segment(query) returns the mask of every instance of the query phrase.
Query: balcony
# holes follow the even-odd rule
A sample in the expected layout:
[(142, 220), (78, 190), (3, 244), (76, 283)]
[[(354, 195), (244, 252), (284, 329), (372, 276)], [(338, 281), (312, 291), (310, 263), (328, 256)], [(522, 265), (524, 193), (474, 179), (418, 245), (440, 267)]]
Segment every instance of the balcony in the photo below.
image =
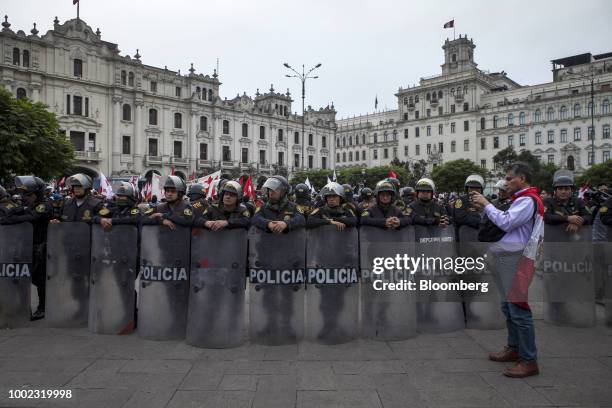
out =
[(206, 160), (200, 159), (197, 161), (197, 165), (198, 169), (209, 169), (213, 167), (213, 162), (210, 160)]
[(99, 151), (75, 151), (75, 158), (80, 161), (91, 162), (97, 162), (101, 160), (100, 153)]
[(430, 103), (431, 107), (435, 108), (436, 106), (437, 108), (439, 101), (438, 103), (438, 99), (431, 99)]
[(409, 111), (413, 111), (415, 108), (415, 104), (413, 103), (409, 103), (408, 105), (408, 109)]
[(173, 165), (180, 167), (188, 167), (188, 163), (189, 163), (188, 159), (184, 158), (172, 157), (170, 159), (170, 163)]
[(160, 156), (153, 156), (147, 155), (145, 159), (146, 165), (149, 166), (161, 166), (162, 164), (162, 157)]
[(232, 161), (222, 161), (221, 163), (221, 167), (225, 169), (232, 169), (236, 167), (236, 163)]
[(242, 171), (246, 171), (250, 170), (251, 166), (249, 163), (240, 163), (240, 170)]
[(454, 98), (456, 102), (463, 102), (464, 98), (464, 95), (459, 93), (457, 93)]

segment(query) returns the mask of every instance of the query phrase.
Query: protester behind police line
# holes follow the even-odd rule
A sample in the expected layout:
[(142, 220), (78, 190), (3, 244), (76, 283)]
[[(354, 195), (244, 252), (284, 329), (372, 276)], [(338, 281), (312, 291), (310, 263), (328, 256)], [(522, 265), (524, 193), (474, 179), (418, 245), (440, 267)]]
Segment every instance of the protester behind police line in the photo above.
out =
[(203, 186), (199, 184), (192, 184), (189, 188), (187, 195), (189, 201), (194, 213), (194, 218), (196, 219), (202, 216), (205, 210), (209, 209), (209, 204), (206, 198), (206, 192)]
[(566, 232), (576, 232), (582, 225), (590, 225), (592, 221), (591, 211), (584, 204), (582, 199), (573, 196), (575, 189), (572, 171), (560, 170), (555, 172), (553, 179), (553, 196), (544, 200), (545, 210), (544, 219), (545, 223), (553, 225), (566, 224)]
[(356, 227), (357, 221), (354, 212), (350, 207), (344, 205), (345, 189), (339, 184), (335, 182), (331, 182), (324, 186), (320, 193), (325, 201), (325, 205), (314, 210), (308, 219), (306, 224), (307, 228), (314, 228), (325, 225), (334, 225), (337, 230), (343, 230), (347, 227)]
[(533, 277), (535, 260), (538, 247), (544, 236), (544, 224), (543, 220), (544, 206), (536, 188), (531, 186), (532, 172), (529, 166), (523, 163), (515, 163), (508, 167), (506, 177), (508, 195), (512, 196), (512, 205), (505, 211), (499, 210), (481, 194), (476, 192), (471, 193), (473, 203), (483, 209), (490, 220), (506, 233), (497, 243), (491, 246), (496, 272), (500, 279), (502, 295), (502, 311), (506, 317), (508, 336), (507, 344), (501, 352), (489, 354), (489, 359), (499, 362), (518, 362), (515, 366), (503, 372), (508, 377), (521, 378), (538, 374), (537, 353), (532, 313), (527, 302), (529, 286)]
[(226, 229), (241, 228), (248, 228), (249, 224), (249, 211), (241, 202), (243, 193), (242, 188), (238, 182), (234, 181), (227, 181), (223, 186), (219, 194), (219, 203), (211, 204), (194, 220), (194, 227), (206, 228), (215, 231)]
[[(497, 242), (504, 236), (505, 232), (492, 222), (487, 215), (483, 213), (483, 218), (478, 235), (478, 240), (481, 242)], [(500, 180), (495, 184), (495, 189), (497, 192), (497, 199), (491, 203), (498, 209), (502, 211), (506, 211), (510, 207), (511, 203), (510, 197), (507, 191), (506, 180)]]
[(258, 208), (252, 220), (253, 225), (262, 230), (278, 234), (290, 231), (297, 228), (304, 227), (305, 223), (304, 216), (297, 210), (296, 205), (290, 202), (287, 197), (290, 187), (288, 181), (282, 176), (276, 175), (267, 179), (262, 188), (267, 199), (264, 205)]
[(411, 218), (410, 222), (415, 225), (430, 226), (446, 226), (452, 224), (445, 207), (434, 200), (435, 188), (435, 184), (430, 178), (422, 178), (417, 183), (415, 187), (416, 193), (416, 200), (411, 203), (409, 207)]
[(72, 197), (66, 197), (63, 202), (60, 212), (59, 220), (55, 219), (51, 220), (51, 223), (64, 222), (85, 222), (90, 224), (95, 216), (104, 206), (104, 201), (91, 195), (92, 181), (90, 177), (81, 173), (79, 173), (69, 177), (67, 181)]
[(139, 225), (142, 217), (141, 213), (138, 207), (138, 202), (135, 190), (132, 184), (126, 182), (122, 182), (114, 194), (113, 205), (104, 206), (93, 219), (93, 223), (101, 225), (103, 229), (108, 231), (115, 225)]
[(312, 202), (311, 197), (311, 193), (309, 188), (305, 183), (301, 183), (296, 185), (294, 189), (295, 201), (296, 206), (298, 211), (307, 219), (312, 212), (315, 208)]
[(405, 213), (393, 204), (398, 193), (392, 183), (387, 180), (382, 180), (377, 183), (374, 192), (376, 199), (376, 204), (363, 211), (360, 216), (361, 224), (390, 229), (400, 229), (410, 224), (409, 216), (412, 209), (408, 208)]
[(474, 192), (483, 193), (484, 187), (484, 179), (479, 174), (472, 174), (467, 177), (464, 185), (465, 193), (456, 199), (452, 207), (452, 212), (454, 224), (458, 227), (465, 225), (477, 229), (480, 227), (481, 221), (481, 215), (471, 201), (469, 193)]
[[(46, 185), (40, 178), (32, 176), (18, 176), (14, 178), (15, 187), (20, 193), (23, 207), (18, 211), (8, 211), (5, 216), (0, 216), (0, 224), (16, 224), (26, 222), (32, 223), (33, 229), (33, 260), (32, 283), (37, 287), (38, 301), (38, 305), (35, 311), (31, 316), (31, 320), (38, 320), (44, 318), (45, 312), (46, 288), (46, 245), (48, 225), (53, 216), (53, 209), (46, 199)], [(0, 187), (0, 198), (4, 189)], [(9, 203), (5, 204), (1, 205), (12, 205)]]
[(157, 224), (165, 226), (172, 230), (176, 230), (176, 225), (190, 227), (193, 223), (193, 211), (190, 205), (182, 199), (186, 192), (186, 184), (179, 176), (171, 175), (166, 178), (163, 189), (166, 201), (160, 204), (154, 209), (150, 209), (144, 214), (147, 216), (142, 219), (142, 225), (153, 225)]

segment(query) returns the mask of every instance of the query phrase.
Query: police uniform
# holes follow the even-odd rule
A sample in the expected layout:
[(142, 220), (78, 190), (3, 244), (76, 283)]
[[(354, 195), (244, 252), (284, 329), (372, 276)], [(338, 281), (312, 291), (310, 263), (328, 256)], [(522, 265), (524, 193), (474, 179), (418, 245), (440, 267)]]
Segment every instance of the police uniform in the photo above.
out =
[(357, 224), (357, 220), (355, 214), (350, 207), (342, 205), (333, 208), (326, 205), (316, 209), (312, 212), (306, 223), (307, 228), (314, 228), (325, 225), (330, 225), (332, 221), (342, 222), (347, 227), (355, 227)]
[(268, 227), (268, 223), (272, 221), (283, 221), (288, 225), (284, 232), (288, 232), (294, 229), (306, 226), (305, 225), (305, 218), (298, 210), (296, 205), (283, 198), (279, 204), (274, 204), (268, 201), (262, 206), (257, 209), (255, 214), (252, 219), (252, 223), (258, 228), (265, 231), (269, 231)]
[(8, 195), (0, 200), (0, 224), (10, 223), (7, 219), (17, 214), (23, 214), (24, 211), (22, 206), (19, 205), (15, 202)]
[(462, 195), (453, 202), (452, 208), (453, 222), (458, 227), (466, 225), (472, 228), (479, 228), (481, 221), (481, 215), (471, 201), (467, 195)]
[(93, 217), (104, 207), (104, 203), (102, 200), (95, 197), (90, 194), (86, 194), (80, 204), (76, 197), (70, 197), (65, 199), (62, 206), (59, 219), (63, 222), (85, 222), (90, 223), (93, 221)]
[[(189, 227), (193, 224), (194, 218), (193, 210), (189, 204), (180, 198), (173, 203), (164, 202), (160, 204), (154, 209), (150, 209), (145, 212), (145, 216), (149, 216), (142, 219), (142, 225), (159, 225), (163, 224), (163, 220), (170, 220), (175, 224), (180, 226)], [(155, 213), (161, 213), (162, 215), (161, 219), (155, 218), (150, 218), (150, 216)]]
[(599, 210), (600, 218), (602, 223), (607, 226), (612, 226), (612, 197), (606, 200), (604, 204)]
[(227, 229), (240, 228), (248, 228), (249, 224), (249, 212), (246, 206), (242, 204), (238, 204), (233, 210), (228, 210), (224, 208), (223, 203), (211, 204), (203, 213), (202, 216), (197, 218), (194, 222), (194, 227), (205, 228), (206, 221), (226, 220), (228, 222)]
[(411, 210), (411, 220), (412, 224), (417, 225), (429, 226), (438, 225), (442, 216), (447, 216), (447, 212), (445, 207), (440, 205), (433, 199), (427, 202), (417, 199), (411, 203), (409, 207)]
[(584, 204), (583, 200), (575, 197), (571, 197), (566, 201), (564, 202), (555, 197), (550, 197), (544, 200), (545, 211), (544, 218), (545, 223), (548, 224), (555, 225), (567, 223), (568, 216), (575, 215), (582, 217), (584, 221), (584, 225), (590, 225), (592, 222), (592, 215), (590, 210)]
[(110, 206), (110, 205), (102, 208), (94, 218), (93, 221), (95, 224), (99, 224), (102, 218), (107, 218), (111, 219), (113, 225), (139, 225), (142, 218), (142, 215), (137, 205), (132, 206), (128, 205), (122, 206), (116, 205)]

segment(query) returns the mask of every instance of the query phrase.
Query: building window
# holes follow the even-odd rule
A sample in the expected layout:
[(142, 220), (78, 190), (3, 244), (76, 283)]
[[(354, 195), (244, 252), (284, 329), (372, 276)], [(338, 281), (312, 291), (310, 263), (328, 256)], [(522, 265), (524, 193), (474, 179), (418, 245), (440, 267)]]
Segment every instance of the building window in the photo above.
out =
[(454, 153), (456, 152), (456, 141), (451, 141), (451, 152)]
[(594, 128), (591, 126), (589, 126), (587, 130), (588, 141), (589, 140), (593, 140), (594, 136)]
[(373, 138), (373, 143), (377, 143), (377, 135), (378, 134), (374, 133)]
[(82, 77), (82, 69), (83, 63), (82, 65), (82, 60), (78, 59), (74, 59), (73, 64), (73, 66), (74, 76), (78, 77)]
[(404, 156), (408, 156), (409, 150), (409, 146), (405, 145), (407, 146), (404, 146)]
[(248, 124), (244, 123), (242, 125), (242, 137), (244, 138), (248, 138)]
[(524, 134), (520, 134), (519, 137), (519, 145), (522, 146), (526, 146), (526, 135)]
[(133, 72), (129, 72), (128, 77), (128, 86), (129, 86), (133, 87), (135, 82), (135, 80), (134, 82), (135, 77)]
[(261, 165), (265, 165), (266, 163), (266, 151), (264, 150), (259, 150), (259, 164)]
[(20, 52), (19, 48), (13, 48), (13, 65), (20, 65)]
[(509, 135), (508, 138), (508, 145), (509, 147), (514, 146), (514, 139), (513, 135)]
[(555, 119), (555, 115), (554, 110), (552, 107), (549, 107), (547, 111), (547, 121), (551, 121)]
[(264, 140), (265, 138), (266, 130), (265, 126), (260, 126), (259, 129), (259, 136), (260, 140)]
[(378, 151), (379, 150), (375, 149), (373, 151), (373, 159), (376, 160), (378, 159)]
[(403, 120), (406, 121), (408, 120), (408, 113), (404, 113), (403, 116)]
[[(494, 136), (493, 139), (493, 148), (495, 149), (499, 148), (499, 138), (498, 136)], [(484, 140), (485, 139), (481, 139), (481, 149), (482, 147), (482, 140)]]
[(519, 115), (519, 125), (525, 125), (526, 116), (524, 112), (520, 112)]
[(208, 118), (205, 116), (201, 116), (200, 119), (200, 131), (208, 131)]
[(415, 111), (415, 119), (419, 119), (419, 111)]
[(409, 134), (409, 130), (408, 129), (404, 129), (404, 138), (407, 139), (408, 139)]
[(416, 156), (420, 156), (420, 145), (416, 145), (415, 148), (415, 154)]
[(158, 140), (156, 139), (151, 138), (148, 142), (148, 155), (151, 156), (158, 156)]
[(125, 86), (126, 84), (127, 86), (127, 72), (124, 70), (122, 70), (121, 73), (121, 85)]
[(610, 160), (610, 151), (603, 151), (602, 154), (602, 162), (606, 162), (606, 161)]
[(602, 103), (602, 114), (606, 114), (610, 113), (610, 104), (608, 99), (605, 99)]
[(417, 127), (413, 130), (415, 130), (415, 137), (418, 137), (416, 138), (420, 137), (420, 129), (421, 128)]
[(587, 158), (588, 156), (588, 165), (592, 165), (593, 163), (593, 152), (589, 152)]
[(88, 147), (88, 151), (95, 152), (96, 150), (96, 133), (89, 133)]
[(351, 152), (349, 152), (348, 157), (348, 161), (351, 162), (353, 161), (353, 153)]
[(124, 104), (122, 108), (122, 119), (125, 121), (131, 121), (131, 106), (128, 104)]
[(176, 158), (181, 158), (182, 156), (182, 141), (174, 141), (173, 146), (173, 156)]
[(443, 108), (444, 107), (440, 106), (438, 108), (438, 114), (439, 116), (443, 115)]
[(455, 112), (455, 104), (451, 104), (451, 114), (454, 114)]
[(311, 155), (309, 155), (308, 158), (308, 167), (312, 169), (314, 166), (314, 157)]
[(365, 161), (366, 159), (366, 152), (364, 149), (362, 152), (362, 161)]
[(593, 105), (590, 101), (587, 106), (587, 115), (590, 116), (592, 115), (593, 111)]
[(283, 129), (278, 129), (277, 136), (278, 136), (278, 140), (276, 141), (280, 142), (283, 142), (284, 135), (283, 133)]
[(560, 119), (562, 120), (567, 119), (567, 110), (566, 106), (562, 106), (560, 109)]
[(222, 146), (222, 161), (226, 161), (227, 162), (231, 161), (231, 154), (230, 147), (225, 145), (226, 146)]
[(428, 125), (426, 128), (426, 134), (427, 136), (431, 136), (431, 126)]
[(431, 111), (430, 109), (426, 109), (426, 115), (427, 117), (431, 117)]
[[(314, 144), (313, 134), (309, 134), (308, 137), (308, 144), (309, 146), (313, 146)], [(351, 136), (351, 140), (352, 142), (352, 138)]]
[(82, 116), (83, 113), (82, 108), (82, 97), (80, 96), (74, 96), (73, 99), (73, 114), (76, 115)]
[(249, 162), (248, 157), (248, 148), (242, 148), (241, 151), (241, 162), (243, 163), (247, 163)]
[(84, 141), (85, 136), (84, 132), (80, 132), (72, 131), (70, 133), (70, 140), (73, 145), (75, 150), (78, 151), (85, 151), (85, 139)]
[(210, 89), (208, 91), (208, 101), (212, 101), (213, 99), (213, 91), (214, 90)]
[(439, 153), (443, 153), (443, 142), (439, 142), (438, 145), (438, 151)]
[(486, 127), (486, 119), (483, 117), (481, 117), (480, 122), (480, 126), (481, 130), (484, 130)]
[(153, 125), (156, 126), (158, 123), (158, 119), (157, 110), (152, 108), (150, 109), (149, 110), (149, 125)]
[(539, 131), (535, 133), (535, 144), (538, 145), (542, 143), (541, 137), (542, 139), (542, 133)]
[(23, 88), (17, 88), (16, 94), (16, 98), (19, 99), (23, 99), (27, 97), (27, 93), (25, 89)]
[(229, 135), (230, 132), (229, 127), (229, 121), (227, 120), (223, 120), (222, 125), (222, 133), (228, 135)]
[(177, 113), (174, 114), (174, 128), (181, 129), (182, 127), (182, 114), (177, 112)]
[(428, 143), (426, 147), (427, 153), (428, 155), (431, 154), (431, 144)]
[[(321, 143), (322, 148), (326, 148), (326, 136), (322, 136)], [(358, 138), (358, 136), (356, 139), (357, 142)]]
[(24, 68), (25, 67), (29, 67), (30, 65), (30, 55), (28, 50), (24, 50), (23, 52), (23, 56), (22, 60)]
[(388, 148), (384, 148), (383, 151), (383, 158), (387, 159), (388, 157), (389, 159)]
[(467, 121), (464, 121), (464, 131), (469, 131), (469, 121), (465, 120)]
[[(300, 141), (299, 132), (294, 132), (294, 144), (300, 144)], [(338, 148), (339, 146), (339, 138), (338, 140)]]
[(498, 126), (498, 118), (499, 117), (495, 116), (493, 118), (493, 128), (497, 128)]
[(150, 84), (150, 91), (154, 93), (158, 92), (157, 91), (157, 82), (153, 81), (151, 81)]
[(574, 109), (574, 114), (573, 112), (574, 117), (580, 117), (581, 115), (581, 107), (579, 103), (576, 103), (574, 106), (573, 111)]
[(122, 139), (122, 154), (127, 155), (131, 154), (131, 140), (130, 136), (123, 136)]
[(200, 151), (199, 156), (200, 160), (208, 160), (208, 144), (206, 143), (201, 143), (200, 146)]
[(485, 169), (487, 168), (486, 163), (486, 159), (481, 159), (481, 168)]
[(581, 139), (581, 128), (575, 128), (574, 131), (574, 141), (580, 141)]
[(534, 114), (534, 121), (536, 122), (540, 122), (541, 120), (541, 113), (540, 109), (537, 109)]
[[(327, 157), (321, 157), (321, 167), (322, 169), (326, 169), (327, 167)], [(358, 157), (358, 153), (357, 151), (357, 155)]]
[(567, 141), (567, 129), (561, 129), (560, 132), (560, 142), (562, 143), (566, 143)]
[(554, 130), (549, 130), (547, 133), (547, 143), (550, 144), (554, 144)]
[(481, 150), (485, 150), (486, 148), (486, 140), (485, 138), (481, 138), (480, 141)]
[(463, 105), (463, 111), (466, 112), (469, 110), (469, 103), (465, 102)]
[(547, 157), (547, 163), (550, 164), (554, 164), (555, 160), (555, 158), (554, 154), (549, 154)]
[(514, 115), (511, 113), (509, 113), (507, 118), (508, 126), (514, 126)]
[(346, 152), (343, 152), (342, 155), (342, 162), (346, 162)]
[(455, 122), (451, 122), (451, 127), (450, 125), (451, 130), (451, 134), (454, 134), (455, 132)]
[(178, 98), (182, 97), (181, 96), (181, 87), (175, 87), (175, 96)]
[(362, 136), (362, 144), (366, 144), (366, 136), (364, 133)]
[(605, 139), (610, 139), (610, 125), (603, 125), (602, 130), (602, 138)]
[(69, 115), (71, 114), (71, 95), (66, 95), (66, 114)]

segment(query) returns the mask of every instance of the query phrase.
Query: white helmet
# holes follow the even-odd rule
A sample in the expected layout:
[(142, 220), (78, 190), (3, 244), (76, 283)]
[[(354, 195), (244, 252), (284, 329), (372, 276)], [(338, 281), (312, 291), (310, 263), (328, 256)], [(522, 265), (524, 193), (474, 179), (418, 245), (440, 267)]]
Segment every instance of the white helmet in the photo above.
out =
[(494, 187), (499, 190), (506, 191), (507, 191), (507, 185), (505, 180), (499, 180), (495, 185)]
[(432, 191), (433, 194), (436, 191), (435, 184), (432, 179), (426, 178), (421, 178), (416, 184), (415, 189), (417, 192), (420, 191)]
[(466, 188), (471, 187), (477, 187), (483, 189), (484, 189), (485, 184), (484, 180), (482, 176), (478, 174), (472, 174), (467, 177), (464, 185)]

